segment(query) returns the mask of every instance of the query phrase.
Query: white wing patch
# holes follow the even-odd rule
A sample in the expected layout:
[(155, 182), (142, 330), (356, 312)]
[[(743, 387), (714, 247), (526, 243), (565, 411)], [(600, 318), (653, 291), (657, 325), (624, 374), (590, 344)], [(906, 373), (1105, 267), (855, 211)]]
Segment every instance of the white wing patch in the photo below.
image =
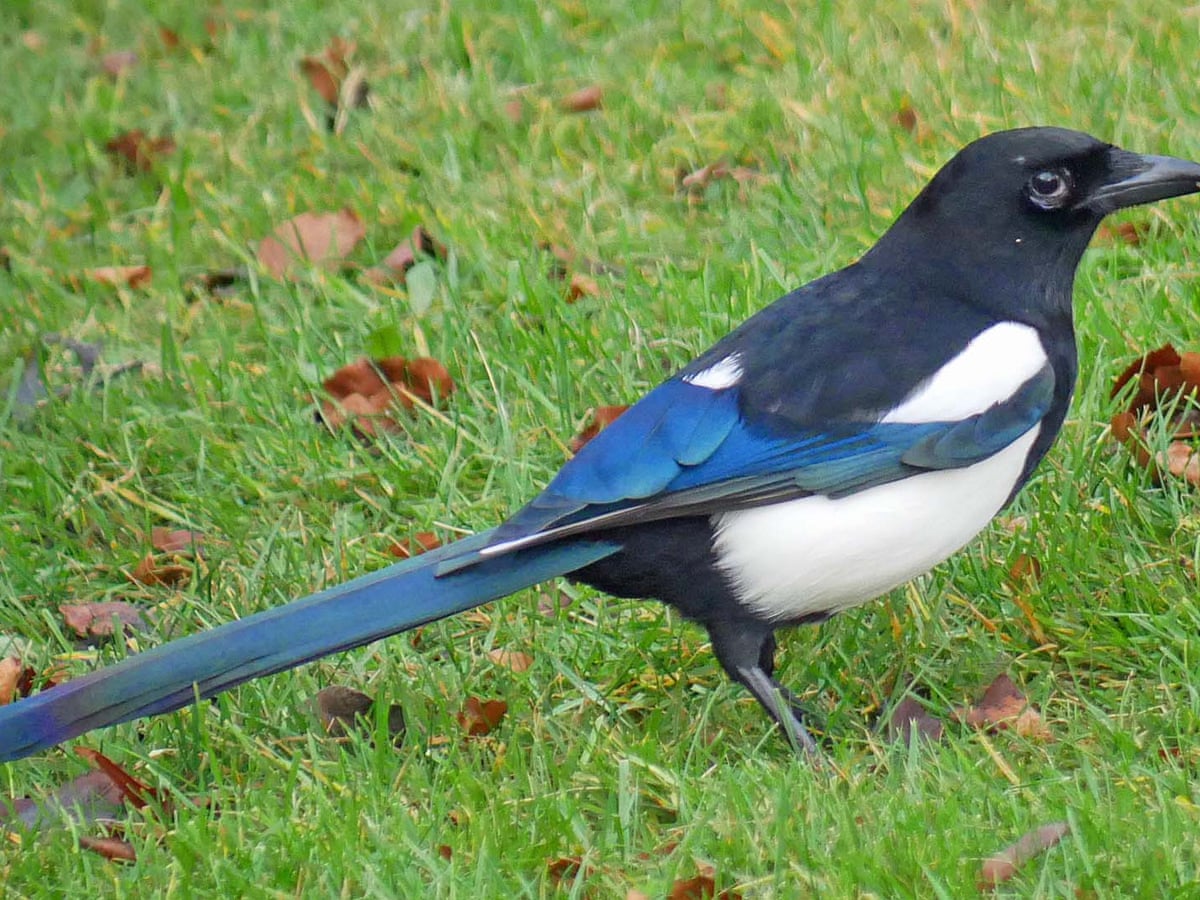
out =
[(929, 570), (968, 543), (1001, 508), (1016, 483), (1041, 427), (1036, 425), (998, 453), (969, 467), (924, 473), (835, 499), (819, 495), (713, 516), (714, 546), (719, 568), (729, 576), (739, 601), (757, 614), (779, 622), (792, 621), (813, 613), (833, 612), (859, 605)]
[(1047, 363), (1047, 355), (1036, 330), (1030, 326), (1013, 322), (1000, 322), (982, 332), (880, 421), (887, 423), (916, 423), (959, 420), (982, 413), (994, 405), (1006, 401)]
[(708, 368), (684, 377), (683, 381), (692, 385), (712, 390), (721, 390), (735, 386), (742, 378), (743, 370), (740, 364), (740, 354), (734, 353), (724, 358)]

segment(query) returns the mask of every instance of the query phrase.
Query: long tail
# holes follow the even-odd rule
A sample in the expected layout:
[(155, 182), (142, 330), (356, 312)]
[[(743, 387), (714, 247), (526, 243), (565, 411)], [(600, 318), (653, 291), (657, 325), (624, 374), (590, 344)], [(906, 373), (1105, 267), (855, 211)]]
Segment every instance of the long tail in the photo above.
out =
[(600, 542), (551, 544), (492, 559), (440, 576), (438, 567), (464, 553), (473, 553), (486, 544), (490, 532), (469, 538), (307, 597), (131, 656), (120, 662), (0, 709), (0, 762), (17, 759), (92, 730), (141, 717), (169, 712), (237, 685), (473, 608), (544, 580), (580, 568), (617, 551), (616, 545)]

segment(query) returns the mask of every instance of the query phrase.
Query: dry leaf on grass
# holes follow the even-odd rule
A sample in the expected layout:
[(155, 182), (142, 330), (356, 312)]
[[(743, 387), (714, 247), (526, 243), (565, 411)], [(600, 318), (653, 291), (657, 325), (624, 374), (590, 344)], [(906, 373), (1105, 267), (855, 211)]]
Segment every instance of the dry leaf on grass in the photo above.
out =
[(569, 887), (578, 880), (588, 878), (591, 874), (591, 868), (585, 865), (581, 857), (577, 856), (561, 857), (547, 861), (546, 870), (551, 882), (557, 887)]
[(249, 270), (245, 267), (230, 267), (232, 268), (216, 269), (189, 278), (185, 286), (188, 302), (195, 302), (205, 295), (217, 297), (224, 297), (232, 294), (234, 286), (249, 280)]
[(598, 85), (592, 85), (573, 92), (563, 97), (560, 102), (561, 108), (565, 111), (575, 113), (585, 112), (597, 109), (602, 105), (603, 97), (603, 89)]
[[(1136, 386), (1127, 409), (1115, 415), (1111, 422), (1112, 436), (1129, 448), (1137, 462), (1148, 469), (1158, 478), (1168, 475), (1185, 480), (1195, 486), (1200, 486), (1200, 457), (1196, 445), (1200, 435), (1200, 352), (1178, 353), (1172, 345), (1168, 344), (1146, 354), (1126, 368), (1114, 382), (1111, 396), (1116, 397), (1131, 383)], [(1151, 452), (1152, 436), (1164, 427), (1170, 442), (1165, 451)]]
[(1037, 557), (1024, 553), (1019, 553), (1009, 568), (1008, 573), (1009, 580), (1015, 584), (1026, 583), (1036, 583), (1040, 580), (1042, 572), (1042, 564)]
[(741, 900), (742, 895), (736, 891), (729, 889), (717, 892), (714, 876), (706, 872), (702, 873), (690, 879), (678, 880), (673, 884), (667, 900)]
[(978, 883), (980, 890), (990, 890), (1012, 879), (1021, 867), (1037, 856), (1059, 843), (1063, 837), (1069, 833), (1069, 825), (1065, 822), (1055, 822), (1032, 830), (1023, 835), (1015, 842), (984, 861), (981, 867)]
[(441, 546), (441, 540), (432, 532), (418, 532), (409, 537), (396, 539), (389, 545), (389, 553), (396, 558), (405, 559), (427, 552)]
[(278, 226), (272, 234), (261, 241), (258, 250), (258, 261), (273, 276), (279, 279), (292, 277), (307, 265), (329, 268), (341, 264), (366, 234), (365, 225), (351, 209), (344, 208), (340, 211), (319, 213), (309, 212), (299, 214)]
[(1139, 222), (1122, 221), (1115, 223), (1103, 222), (1097, 230), (1096, 240), (1101, 243), (1113, 244), (1121, 243), (1136, 247), (1140, 245), (1144, 236), (1149, 230), (1149, 223), (1145, 221)]
[[(369, 737), (374, 733), (375, 721), (375, 700), (367, 694), (345, 686), (335, 685), (323, 689), (317, 694), (315, 705), (323, 727), (328, 735), (335, 738), (345, 738), (353, 729)], [(403, 742), (406, 730), (405, 718), (402, 707), (395, 703), (388, 707), (387, 731), (394, 746), (400, 746)]]
[(152, 611), (144, 609), (124, 601), (100, 601), (80, 604), (65, 604), (58, 606), (65, 624), (81, 638), (104, 637), (112, 636), (115, 630), (121, 632), (127, 630), (136, 631), (145, 630), (153, 616)]
[(469, 736), (476, 737), (488, 735), (496, 728), (507, 712), (507, 703), (502, 700), (489, 700), (485, 701), (473, 696), (468, 698), (462, 709), (457, 715), (457, 719), (464, 730)]
[(152, 552), (143, 557), (135, 568), (129, 575), (130, 580), (136, 583), (149, 586), (173, 586), (186, 583), (190, 579), (192, 572), (192, 567), (170, 562), (160, 562)]
[(392, 357), (378, 360), (361, 359), (338, 370), (322, 384), (331, 397), (323, 401), (316, 418), (335, 430), (349, 423), (360, 438), (370, 438), (382, 432), (400, 431), (399, 410), (411, 408), (416, 400), (431, 404), (445, 400), (455, 391), (455, 384), (442, 362), (431, 358), (416, 358)]
[(414, 267), (420, 257), (428, 257), (439, 260), (446, 260), (447, 250), (445, 246), (434, 238), (423, 226), (419, 225), (414, 228), (410, 237), (396, 246), (385, 258), (381, 264), (363, 270), (363, 277), (374, 284), (404, 284), (407, 272)]
[(330, 131), (340, 134), (345, 127), (347, 110), (366, 107), (369, 103), (370, 91), (364, 66), (353, 66), (350, 60), (356, 49), (356, 42), (335, 36), (319, 55), (304, 57), (300, 63), (300, 69), (312, 86), (331, 109), (326, 124)]
[(746, 185), (761, 179), (763, 175), (748, 166), (734, 166), (725, 161), (718, 161), (691, 171), (683, 168), (676, 171), (676, 190), (688, 197), (689, 201), (694, 202), (701, 200), (710, 185), (721, 180), (730, 179), (736, 182), (743, 193)]
[(628, 404), (597, 407), (588, 423), (581, 432), (571, 439), (569, 446), (573, 453), (577, 453), (588, 443), (629, 408)]
[(101, 70), (110, 77), (116, 78), (137, 66), (139, 62), (139, 56), (135, 51), (112, 51), (101, 57), (99, 63)]
[(151, 544), (156, 550), (166, 553), (186, 553), (199, 556), (205, 540), (205, 535), (201, 532), (184, 529), (170, 529), (163, 527), (153, 527), (151, 534)]
[(944, 724), (941, 720), (929, 713), (921, 703), (911, 696), (905, 696), (894, 708), (887, 720), (887, 736), (889, 740), (908, 742), (914, 733), (919, 736), (935, 742), (941, 741), (944, 731)]
[[(152, 268), (147, 265), (136, 265), (132, 266), (106, 266), (90, 268), (82, 271), (81, 278), (111, 287), (128, 287), (132, 289), (137, 289), (149, 286), (152, 280)], [(71, 281), (76, 281), (72, 276)]]
[(124, 793), (104, 771), (90, 771), (61, 784), (43, 799), (17, 798), (11, 801), (0, 800), (0, 823), (7, 822), (34, 829), (50, 823), (65, 815), (73, 821), (84, 823), (115, 817), (123, 807)]
[(909, 100), (905, 99), (898, 108), (892, 119), (893, 123), (908, 133), (913, 134), (917, 132), (919, 125), (919, 119)]
[(165, 156), (173, 153), (176, 148), (175, 140), (169, 136), (150, 138), (140, 129), (134, 129), (118, 135), (105, 144), (105, 150), (123, 165), (128, 173), (151, 171), (156, 163)]
[(516, 673), (524, 672), (532, 666), (534, 659), (530, 654), (520, 651), (501, 648), (494, 648), (488, 652), (488, 657), (494, 664), (508, 669)]
[(517, 125), (521, 124), (524, 118), (525, 110), (525, 103), (519, 98), (514, 98), (505, 101), (501, 107), (505, 116), (512, 124)]
[(27, 692), (23, 687), (29, 683), (36, 674), (32, 668), (25, 666), (19, 657), (9, 656), (0, 660), (0, 705), (5, 705)]
[(972, 706), (956, 708), (953, 715), (956, 720), (972, 726), (992, 731), (1011, 730), (1024, 737), (1041, 740), (1051, 740), (1051, 735), (1038, 710), (1030, 704), (1024, 695), (1006, 674), (1001, 674), (988, 686), (979, 701)]
[(537, 610), (540, 615), (547, 617), (552, 617), (557, 615), (559, 611), (570, 606), (573, 601), (570, 595), (560, 589), (554, 592), (543, 591), (538, 594), (537, 603)]
[(568, 282), (566, 299), (568, 303), (573, 303), (585, 297), (599, 296), (600, 290), (598, 282), (592, 277), (579, 273), (574, 273)]
[(98, 837), (86, 834), (78, 836), (79, 844), (81, 848), (94, 852), (111, 861), (120, 862), (137, 862), (136, 851), (131, 843), (121, 838), (114, 836)]

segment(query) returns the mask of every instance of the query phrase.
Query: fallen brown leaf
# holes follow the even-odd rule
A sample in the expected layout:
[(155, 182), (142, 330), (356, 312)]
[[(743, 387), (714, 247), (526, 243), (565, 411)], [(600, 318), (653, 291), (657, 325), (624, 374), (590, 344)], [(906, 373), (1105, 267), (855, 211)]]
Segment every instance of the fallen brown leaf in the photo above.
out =
[(893, 709), (887, 721), (887, 738), (894, 742), (900, 741), (908, 743), (914, 733), (933, 742), (941, 741), (945, 727), (942, 721), (928, 712), (923, 705), (912, 696), (905, 696)]
[(342, 73), (335, 75), (329, 63), (319, 57), (304, 57), (299, 64), (302, 72), (319, 95), (331, 106), (337, 104)]
[(457, 714), (457, 718), (464, 731), (470, 736), (485, 736), (495, 729), (507, 713), (507, 703), (502, 700), (493, 700), (483, 701), (471, 695), (466, 701), (461, 711)]
[(690, 172), (683, 168), (676, 172), (676, 190), (687, 195), (691, 201), (697, 201), (701, 199), (709, 185), (719, 180), (731, 179), (741, 186), (761, 179), (762, 175), (755, 170), (746, 166), (731, 166), (727, 161), (717, 161)]
[(360, 438), (365, 439), (375, 437), (381, 434), (399, 431), (401, 426), (391, 410), (394, 401), (403, 403), (408, 399), (401, 396), (394, 396), (386, 387), (368, 397), (354, 392), (335, 401), (323, 400), (318, 417), (333, 431), (351, 422), (353, 432)]
[(1058, 844), (1070, 829), (1067, 822), (1055, 822), (1032, 830), (1023, 835), (1015, 842), (982, 862), (978, 884), (980, 890), (990, 890), (1014, 877), (1021, 867), (1040, 854)]
[(347, 120), (345, 110), (366, 107), (369, 101), (370, 89), (363, 66), (351, 66), (350, 59), (356, 50), (356, 43), (335, 36), (321, 54), (302, 58), (299, 68), (312, 86), (331, 109), (325, 123), (330, 131), (341, 134)]
[(432, 532), (417, 532), (409, 538), (402, 538), (392, 541), (389, 551), (392, 556), (402, 559), (410, 558), (437, 548), (442, 545), (440, 539)]
[(447, 255), (447, 248), (431, 236), (423, 226), (417, 225), (409, 238), (399, 244), (386, 256), (381, 265), (364, 270), (364, 276), (373, 283), (382, 284), (392, 282), (400, 284), (404, 283), (406, 273), (416, 264), (419, 256), (425, 256), (444, 261)]
[(96, 637), (105, 637), (113, 635), (114, 629), (139, 631), (147, 628), (151, 612), (124, 601), (100, 601), (80, 604), (63, 604), (58, 607), (66, 625), (81, 638)]
[(729, 172), (729, 166), (724, 160), (715, 163), (711, 163), (689, 172), (689, 171), (681, 169), (678, 178), (678, 185), (680, 189), (695, 192), (700, 192), (714, 181), (727, 176)]
[(956, 720), (972, 726), (994, 731), (1011, 730), (1026, 738), (1048, 740), (1052, 737), (1037, 709), (1031, 705), (1023, 694), (1006, 674), (1001, 674), (988, 686), (979, 701), (973, 706), (956, 708), (953, 715)]
[(376, 362), (363, 358), (344, 366), (336, 371), (323, 382), (324, 389), (336, 399), (342, 399), (353, 394), (369, 396), (386, 387), (386, 383), (381, 373), (382, 362)]
[(455, 384), (444, 365), (436, 359), (425, 357), (420, 357), (408, 361), (401, 377), (401, 383), (416, 396), (431, 404), (438, 400), (447, 398), (455, 391)]
[[(1148, 469), (1157, 479), (1167, 475), (1184, 479), (1193, 485), (1200, 486), (1200, 458), (1193, 443), (1200, 437), (1200, 353), (1190, 352), (1181, 354), (1168, 344), (1146, 354), (1128, 366), (1115, 380), (1111, 395), (1116, 398), (1132, 381), (1136, 386), (1127, 409), (1112, 416), (1111, 426), (1112, 436), (1128, 448), (1138, 464)], [(1165, 452), (1151, 452), (1152, 435), (1157, 436), (1164, 425), (1170, 442)]]
[(349, 422), (361, 438), (401, 430), (396, 407), (411, 408), (418, 399), (429, 404), (445, 400), (455, 391), (456, 385), (441, 361), (425, 357), (410, 359), (394, 357), (375, 361), (363, 359), (347, 365), (325, 380), (323, 385), (332, 398), (322, 402), (318, 418), (334, 431)]
[(1099, 226), (1096, 237), (1099, 242), (1109, 244), (1122, 243), (1132, 246), (1137, 246), (1141, 244), (1143, 237), (1149, 230), (1149, 222), (1138, 222), (1123, 221), (1111, 224), (1106, 222)]
[(100, 67), (103, 72), (111, 77), (115, 78), (135, 67), (139, 62), (139, 55), (133, 51), (115, 51), (106, 54), (100, 58)]
[(582, 858), (578, 856), (562, 857), (547, 861), (546, 869), (551, 882), (557, 887), (566, 881), (569, 886), (581, 878), (585, 879), (590, 876), (591, 872), (590, 868), (584, 864)]
[(599, 85), (592, 85), (571, 93), (563, 97), (560, 103), (561, 108), (567, 112), (578, 113), (594, 110), (602, 106), (603, 90)]
[(158, 551), (168, 553), (193, 553), (198, 555), (205, 541), (205, 535), (201, 532), (184, 529), (170, 529), (163, 527), (153, 527), (151, 534), (151, 545)]
[(1021, 553), (1015, 558), (1008, 571), (1009, 578), (1013, 583), (1029, 582), (1036, 583), (1041, 579), (1042, 566), (1038, 558), (1029, 554)]
[(88, 747), (76, 746), (74, 749), (76, 754), (89, 762), (97, 769), (105, 774), (117, 788), (125, 802), (137, 809), (141, 809), (158, 798), (158, 792), (129, 773), (122, 767), (106, 756)]
[(521, 124), (524, 118), (525, 106), (523, 101), (519, 98), (506, 100), (502, 108), (505, 116), (512, 124), (517, 125)]
[(18, 695), (20, 683), (26, 675), (26, 667), (18, 657), (10, 656), (0, 660), (0, 705), (5, 705), (12, 702)]
[(224, 296), (231, 293), (230, 289), (239, 283), (249, 280), (249, 270), (244, 267), (233, 267), (235, 268), (217, 269), (206, 272), (189, 279), (186, 286), (189, 302), (199, 299), (199, 295), (205, 294), (217, 296)]
[(488, 657), (494, 664), (507, 668), (516, 673), (524, 672), (530, 668), (534, 661), (533, 657), (528, 653), (501, 648), (494, 648), (488, 652)]
[(271, 235), (261, 240), (258, 251), (258, 261), (273, 276), (279, 279), (290, 277), (305, 264), (322, 267), (330, 267), (341, 263), (353, 250), (366, 234), (365, 225), (352, 210), (345, 208), (339, 211), (322, 213), (301, 213), (278, 226)]
[(559, 589), (556, 593), (540, 592), (537, 601), (537, 610), (542, 616), (551, 617), (557, 615), (558, 611), (571, 605), (572, 599), (569, 595)]
[(107, 266), (91, 268), (83, 271), (83, 277), (92, 281), (112, 287), (118, 287), (125, 286), (136, 289), (148, 286), (152, 279), (152, 268), (146, 264), (136, 266)]
[(628, 405), (598, 406), (588, 423), (582, 431), (570, 440), (569, 447), (573, 453), (577, 453), (602, 430), (609, 425), (628, 409)]
[(910, 102), (906, 99), (900, 105), (893, 117), (893, 123), (908, 133), (913, 134), (917, 132), (919, 123), (917, 115)]
[(149, 586), (172, 586), (185, 583), (190, 579), (192, 572), (191, 567), (174, 563), (160, 563), (152, 552), (143, 557), (130, 575), (130, 579), (136, 583)]
[(39, 800), (20, 798), (7, 802), (0, 800), (0, 822), (18, 822), (28, 828), (34, 828), (65, 815), (75, 822), (85, 823), (115, 816), (123, 807), (124, 793), (104, 771), (89, 771), (58, 786), (46, 798)]
[(1184, 479), (1194, 486), (1200, 486), (1200, 455), (1194, 449), (1192, 445), (1181, 441), (1173, 441), (1168, 446), (1165, 452), (1156, 456), (1157, 467), (1159, 471), (1165, 470), (1175, 477)]
[(165, 48), (169, 51), (175, 50), (180, 46), (181, 40), (179, 34), (174, 30), (165, 26), (160, 25), (158, 30), (160, 39)]
[(598, 282), (589, 276), (580, 273), (575, 273), (571, 277), (567, 287), (567, 303), (573, 303), (584, 297), (593, 297), (599, 295), (600, 289)]
[(132, 844), (122, 838), (111, 836), (98, 837), (84, 834), (78, 837), (79, 845), (84, 849), (97, 853), (110, 861), (125, 862), (136, 862), (136, 853)]
[(161, 158), (174, 152), (176, 145), (174, 139), (169, 136), (150, 138), (139, 128), (118, 135), (105, 144), (105, 150), (124, 165), (127, 171), (132, 172), (138, 171), (147, 172), (152, 170), (154, 166)]
[[(366, 694), (351, 688), (339, 685), (333, 685), (323, 689), (317, 694), (315, 705), (323, 727), (328, 735), (335, 738), (345, 738), (353, 729), (369, 736), (373, 733), (375, 722), (375, 700)], [(406, 725), (402, 706), (393, 703), (388, 710), (388, 732), (394, 746), (401, 746), (406, 732)]]
[(731, 889), (727, 889), (717, 894), (714, 876), (706, 873), (702, 873), (692, 878), (684, 880), (678, 880), (673, 884), (667, 900), (710, 900), (714, 898), (718, 900), (741, 900), (742, 894)]

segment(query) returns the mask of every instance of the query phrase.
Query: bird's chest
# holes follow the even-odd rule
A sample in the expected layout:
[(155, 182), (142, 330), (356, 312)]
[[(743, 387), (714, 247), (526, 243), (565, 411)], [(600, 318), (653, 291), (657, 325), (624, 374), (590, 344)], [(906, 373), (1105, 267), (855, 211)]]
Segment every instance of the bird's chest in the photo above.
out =
[(714, 547), (719, 567), (732, 582), (739, 601), (757, 615), (782, 623), (858, 605), (932, 568), (969, 542), (1003, 506), (1020, 476), (1040, 430), (1036, 426), (995, 455), (967, 467), (925, 473), (835, 499), (815, 496), (714, 516)]

